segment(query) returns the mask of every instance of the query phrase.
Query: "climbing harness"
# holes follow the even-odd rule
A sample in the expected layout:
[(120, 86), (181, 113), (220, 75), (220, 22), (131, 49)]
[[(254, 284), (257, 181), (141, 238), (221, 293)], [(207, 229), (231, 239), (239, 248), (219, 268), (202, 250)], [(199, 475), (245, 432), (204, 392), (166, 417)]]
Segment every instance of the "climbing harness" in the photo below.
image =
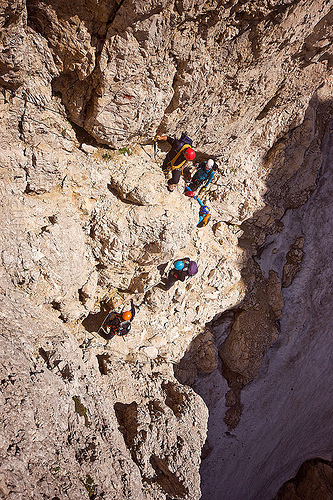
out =
[(168, 172), (171, 170), (180, 169), (183, 171), (183, 168), (185, 164), (186, 164), (188, 160), (185, 158), (180, 164), (175, 166), (175, 163), (176, 161), (183, 152), (187, 150), (185, 149), (191, 148), (191, 145), (187, 144), (186, 143), (168, 163), (168, 165), (165, 171)]

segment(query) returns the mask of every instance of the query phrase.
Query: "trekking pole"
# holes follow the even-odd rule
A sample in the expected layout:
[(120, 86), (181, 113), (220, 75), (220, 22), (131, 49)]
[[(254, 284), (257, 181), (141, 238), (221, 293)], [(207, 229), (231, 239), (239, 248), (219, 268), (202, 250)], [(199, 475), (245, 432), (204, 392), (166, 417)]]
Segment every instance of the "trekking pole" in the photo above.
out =
[(100, 331), (103, 329), (104, 332), (106, 333), (103, 327), (106, 320), (109, 314), (109, 312), (104, 319), (102, 323), (97, 332), (97, 334), (100, 334)]
[(148, 289), (143, 290), (143, 292), (137, 292), (138, 294), (141, 293), (145, 295), (146, 293), (161, 283), (161, 281), (160, 281), (156, 283), (147, 288)]
[(139, 143), (140, 146), (147, 155), (151, 158), (153, 157), (144, 149), (143, 145), (142, 145)]
[(153, 140), (153, 144), (154, 158), (156, 161), (157, 149), (157, 139), (156, 136)]

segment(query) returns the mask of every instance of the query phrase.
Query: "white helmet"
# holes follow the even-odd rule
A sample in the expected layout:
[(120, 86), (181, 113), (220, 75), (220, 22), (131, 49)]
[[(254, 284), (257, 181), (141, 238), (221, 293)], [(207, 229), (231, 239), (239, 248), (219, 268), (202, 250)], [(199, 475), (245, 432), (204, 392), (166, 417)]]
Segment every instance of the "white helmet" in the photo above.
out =
[(207, 163), (207, 165), (210, 169), (211, 168), (214, 166), (214, 161), (213, 159), (209, 159)]

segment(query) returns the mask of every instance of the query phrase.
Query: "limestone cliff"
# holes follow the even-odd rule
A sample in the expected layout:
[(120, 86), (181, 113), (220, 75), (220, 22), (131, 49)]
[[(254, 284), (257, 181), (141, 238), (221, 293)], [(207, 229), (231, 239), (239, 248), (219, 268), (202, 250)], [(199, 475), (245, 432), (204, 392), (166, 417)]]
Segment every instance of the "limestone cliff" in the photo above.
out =
[[(0, 247), (1, 339), (3, 354), (1, 373), (2, 422), (0, 492), (2, 498), (200, 499), (200, 454), (208, 433), (201, 466), (202, 499), (272, 498), (303, 461), (317, 456), (331, 460), (329, 373), (317, 372), (320, 357), (325, 367), (331, 315), (320, 316), (320, 304), (329, 309), (331, 295), (322, 298), (320, 277), (329, 284), (331, 267), (325, 245), (315, 249), (315, 242), (330, 236), (330, 178), (332, 94), (332, 0), (257, 1), (151, 0), (98, 1), (94, 0), (5, 0), (0, 7), (0, 128), (1, 220)], [(185, 131), (192, 137), (198, 161), (214, 156), (220, 168), (203, 200), (212, 208), (212, 221), (205, 229), (197, 229), (198, 203), (183, 196), (184, 180), (173, 194), (168, 192), (161, 168), (166, 149), (161, 143), (156, 151), (152, 145), (156, 132), (179, 135)], [(105, 341), (97, 332), (109, 309), (126, 307), (132, 297), (138, 310), (129, 336)], [(167, 266), (185, 255), (197, 261), (200, 272), (193, 278), (166, 291), (158, 286)], [(326, 412), (305, 412), (302, 401), (310, 398)], [(301, 382), (313, 371), (307, 392)], [(271, 419), (274, 408), (280, 427)], [(312, 399), (316, 383), (321, 389)], [(262, 403), (250, 403), (252, 395)]]

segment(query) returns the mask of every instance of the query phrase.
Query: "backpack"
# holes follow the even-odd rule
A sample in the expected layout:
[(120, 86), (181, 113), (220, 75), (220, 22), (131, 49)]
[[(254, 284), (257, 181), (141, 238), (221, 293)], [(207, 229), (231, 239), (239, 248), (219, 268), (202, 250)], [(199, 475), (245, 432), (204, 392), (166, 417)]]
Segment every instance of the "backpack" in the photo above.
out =
[(124, 321), (120, 324), (118, 332), (119, 337), (120, 336), (124, 336), (128, 334), (131, 328), (131, 324), (130, 321)]
[(187, 149), (192, 146), (193, 141), (185, 134), (187, 133), (182, 133), (180, 138), (179, 141), (179, 149), (178, 149), (176, 154), (175, 155), (172, 159), (168, 161), (168, 165), (166, 171), (170, 171), (170, 169), (172, 170), (176, 168), (178, 169), (182, 168), (187, 161), (188, 160), (185, 160), (175, 167), (174, 165), (179, 156)]
[(200, 228), (205, 226), (209, 223), (211, 216), (210, 214), (207, 214), (201, 222), (197, 224), (197, 228), (198, 227)]
[(191, 147), (193, 143), (192, 139), (189, 138), (186, 134), (187, 133), (182, 133), (180, 139), (180, 143), (181, 141), (182, 145), (189, 144)]
[(121, 316), (120, 314), (115, 312), (116, 311), (111, 311), (113, 312), (109, 313), (104, 322), (106, 326), (112, 329), (116, 329), (118, 328), (121, 321)]
[(188, 275), (190, 276), (194, 276), (198, 271), (198, 267), (196, 262), (194, 261), (190, 261), (188, 269)]

